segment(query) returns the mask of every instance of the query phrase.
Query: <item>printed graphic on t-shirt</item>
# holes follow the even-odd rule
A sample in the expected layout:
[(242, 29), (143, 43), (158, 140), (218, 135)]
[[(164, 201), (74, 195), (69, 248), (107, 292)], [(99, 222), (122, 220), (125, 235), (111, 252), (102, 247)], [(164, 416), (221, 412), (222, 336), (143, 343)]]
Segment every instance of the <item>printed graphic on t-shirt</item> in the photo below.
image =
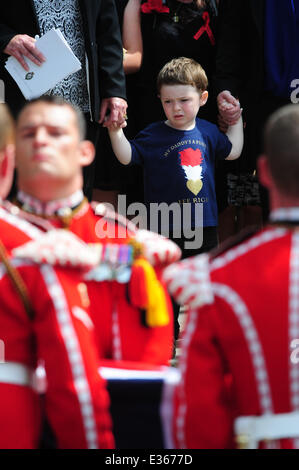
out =
[(196, 196), (201, 190), (203, 186), (202, 175), (202, 168), (201, 164), (203, 161), (203, 157), (200, 149), (187, 148), (179, 152), (180, 162), (181, 166), (185, 173), (185, 177), (187, 180), (186, 184), (188, 189)]
[(193, 228), (199, 226), (196, 210), (199, 203), (203, 204), (203, 226), (217, 226), (217, 207), (214, 176), (215, 161), (227, 158), (231, 150), (231, 144), (226, 135), (220, 132), (217, 126), (197, 117), (194, 129), (181, 131), (167, 126), (163, 121), (151, 124), (146, 129), (139, 133), (135, 139), (131, 141), (132, 153), (132, 164), (138, 164), (144, 166), (144, 191), (145, 201), (148, 207), (152, 204), (167, 204), (170, 208), (170, 204), (180, 202), (182, 211), (188, 207), (183, 205), (187, 203), (191, 213), (191, 220), (189, 225)]

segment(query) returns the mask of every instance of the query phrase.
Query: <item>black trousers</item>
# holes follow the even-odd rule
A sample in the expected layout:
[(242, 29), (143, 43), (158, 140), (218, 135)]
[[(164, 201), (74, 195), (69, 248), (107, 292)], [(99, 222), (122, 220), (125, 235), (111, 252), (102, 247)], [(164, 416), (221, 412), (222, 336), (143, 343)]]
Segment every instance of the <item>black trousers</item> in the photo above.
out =
[(91, 200), (92, 196), (92, 192), (94, 187), (95, 175), (95, 171), (97, 159), (99, 159), (101, 154), (100, 149), (99, 132), (100, 134), (100, 124), (90, 121), (90, 115), (88, 113), (84, 114), (86, 124), (86, 139), (92, 141), (95, 146), (96, 150), (95, 158), (92, 163), (88, 166), (83, 168), (83, 180), (84, 178), (83, 186), (83, 190), (86, 197)]
[[(203, 227), (203, 243), (201, 247), (196, 249), (187, 249), (185, 246), (185, 242), (190, 240), (183, 237), (178, 239), (173, 237), (173, 234), (170, 234), (169, 238), (177, 244), (181, 248), (182, 252), (182, 259), (183, 259), (203, 253), (207, 252), (216, 247), (218, 243), (218, 239), (217, 228), (218, 227), (214, 226), (209, 227)], [(176, 341), (179, 336), (180, 327), (178, 319), (179, 317), (180, 305), (176, 303), (172, 297), (172, 302), (174, 318), (174, 337)]]

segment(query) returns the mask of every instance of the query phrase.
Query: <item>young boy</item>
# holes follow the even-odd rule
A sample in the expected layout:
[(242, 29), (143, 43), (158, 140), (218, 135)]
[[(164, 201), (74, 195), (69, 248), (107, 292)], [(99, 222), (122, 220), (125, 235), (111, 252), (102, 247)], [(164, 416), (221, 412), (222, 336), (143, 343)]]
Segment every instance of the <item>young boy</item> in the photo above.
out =
[[(158, 74), (157, 87), (161, 101), (167, 120), (151, 124), (134, 139), (128, 142), (121, 128), (110, 127), (109, 132), (114, 153), (123, 165), (138, 164), (144, 166), (145, 189), (145, 201), (149, 209), (151, 203), (177, 203), (181, 208), (181, 237), (177, 238), (178, 229), (169, 222), (169, 234), (182, 248), (184, 257), (207, 251), (217, 245), (217, 209), (214, 178), (214, 166), (216, 159), (232, 160), (239, 157), (243, 146), (243, 129), (241, 116), (235, 125), (228, 127), (226, 135), (221, 133), (215, 125), (196, 117), (200, 108), (208, 99), (208, 82), (205, 72), (199, 64), (191, 59), (182, 57), (169, 61)], [(201, 242), (194, 245), (194, 249), (186, 248), (186, 244), (192, 233)], [(191, 213), (191, 217), (187, 215), (186, 202)], [(226, 103), (220, 101), (220, 106), (225, 110)], [(197, 210), (203, 203), (203, 213)]]

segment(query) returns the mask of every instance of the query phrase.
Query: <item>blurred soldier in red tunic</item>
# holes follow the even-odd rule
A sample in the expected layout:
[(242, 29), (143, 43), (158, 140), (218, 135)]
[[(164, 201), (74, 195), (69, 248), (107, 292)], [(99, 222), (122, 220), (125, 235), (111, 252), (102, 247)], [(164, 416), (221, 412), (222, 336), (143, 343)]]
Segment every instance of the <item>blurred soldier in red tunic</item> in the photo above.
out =
[[(226, 448), (232, 446), (299, 447), (299, 377), (298, 356), (299, 332), (299, 107), (294, 105), (288, 105), (273, 115), (268, 122), (265, 133), (265, 154), (259, 159), (259, 174), (262, 183), (269, 189), (272, 209), (268, 225), (261, 231), (248, 233), (213, 254), (196, 257), (166, 268), (165, 278), (171, 292), (179, 302), (189, 306), (188, 319), (184, 335), (180, 367), (182, 375), (182, 381), (177, 390), (176, 399), (175, 440), (178, 448)], [(233, 441), (234, 421), (237, 441)]]
[(16, 154), (19, 192), (13, 210), (23, 217), (35, 217), (35, 226), (40, 230), (48, 230), (52, 228), (66, 228), (88, 243), (97, 245), (101, 251), (101, 264), (89, 279), (88, 290), (99, 347), (100, 356), (109, 359), (140, 361), (155, 364), (167, 364), (172, 355), (173, 335), (172, 307), (160, 279), (160, 268), (179, 258), (179, 251), (176, 245), (162, 237), (142, 231), (138, 231), (134, 225), (102, 204), (96, 206), (87, 202), (82, 193), (82, 168), (93, 160), (94, 150), (92, 143), (84, 139), (84, 122), (80, 113), (67, 103), (58, 98), (43, 97), (26, 105), (20, 115), (17, 124), (17, 149)]
[[(109, 412), (109, 400), (104, 381), (98, 374), (98, 358), (89, 315), (80, 290), (84, 271), (94, 266), (97, 260), (90, 248), (71, 233), (52, 231), (51, 236), (39, 233), (38, 240), (20, 246), (13, 256), (9, 255), (5, 245), (8, 240), (19, 245), (30, 239), (35, 228), (25, 221), (18, 218), (1, 206), (0, 243), (0, 338), (5, 350), (0, 365), (0, 448), (37, 448), (39, 441), (43, 409), (39, 395), (39, 381), (35, 369), (41, 359), (47, 374), (47, 387), (44, 407), (59, 448), (113, 448), (114, 443)], [(11, 185), (14, 163), (12, 123), (5, 107), (1, 104), (0, 113), (0, 197), (5, 197)]]

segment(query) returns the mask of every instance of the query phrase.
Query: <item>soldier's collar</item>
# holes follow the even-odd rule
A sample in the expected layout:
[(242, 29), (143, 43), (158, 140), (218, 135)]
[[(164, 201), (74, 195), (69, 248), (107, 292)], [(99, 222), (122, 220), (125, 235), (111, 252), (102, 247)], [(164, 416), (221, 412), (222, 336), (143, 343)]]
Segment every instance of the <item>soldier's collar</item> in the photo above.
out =
[(270, 213), (269, 219), (270, 223), (279, 223), (283, 224), (286, 223), (291, 224), (295, 224), (299, 225), (299, 207), (288, 207), (286, 208), (280, 208), (276, 209)]
[(33, 214), (42, 216), (47, 217), (56, 216), (63, 217), (67, 216), (82, 203), (84, 199), (84, 195), (82, 190), (78, 190), (68, 197), (59, 199), (44, 203), (32, 196), (27, 194), (23, 191), (19, 190), (17, 194), (17, 203), (24, 211), (29, 212)]

